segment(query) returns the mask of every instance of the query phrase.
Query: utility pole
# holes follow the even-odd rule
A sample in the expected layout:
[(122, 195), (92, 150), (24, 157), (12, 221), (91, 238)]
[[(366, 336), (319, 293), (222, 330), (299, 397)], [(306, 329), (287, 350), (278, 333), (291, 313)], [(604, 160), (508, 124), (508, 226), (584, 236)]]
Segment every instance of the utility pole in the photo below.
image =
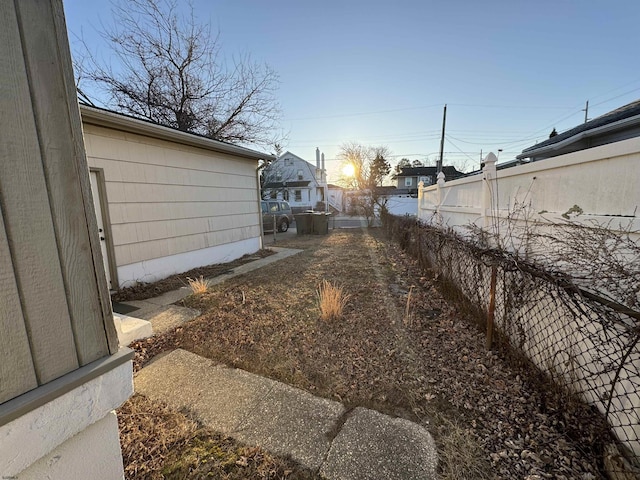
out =
[(443, 158), (444, 142), (445, 136), (446, 116), (447, 106), (445, 103), (443, 116), (442, 133), (440, 147), (440, 154), (439, 159), (437, 165), (437, 174), (438, 174), (442, 171), (443, 163)]
[(585, 109), (582, 110), (585, 112), (585, 116), (584, 123), (587, 123), (588, 119), (588, 114), (589, 102), (587, 99)]

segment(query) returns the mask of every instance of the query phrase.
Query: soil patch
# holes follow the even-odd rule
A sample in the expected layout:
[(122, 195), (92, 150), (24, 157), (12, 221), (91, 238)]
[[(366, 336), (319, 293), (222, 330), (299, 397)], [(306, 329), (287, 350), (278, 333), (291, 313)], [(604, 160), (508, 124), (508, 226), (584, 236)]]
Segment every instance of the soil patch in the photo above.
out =
[(112, 302), (124, 302), (132, 300), (142, 300), (161, 295), (161, 294), (184, 287), (189, 285), (188, 279), (197, 279), (201, 276), (206, 279), (223, 274), (237, 267), (258, 259), (267, 257), (276, 253), (275, 251), (268, 249), (264, 249), (250, 255), (246, 255), (229, 263), (216, 264), (195, 268), (183, 273), (173, 275), (162, 280), (152, 283), (139, 282), (135, 285), (118, 290), (111, 295)]

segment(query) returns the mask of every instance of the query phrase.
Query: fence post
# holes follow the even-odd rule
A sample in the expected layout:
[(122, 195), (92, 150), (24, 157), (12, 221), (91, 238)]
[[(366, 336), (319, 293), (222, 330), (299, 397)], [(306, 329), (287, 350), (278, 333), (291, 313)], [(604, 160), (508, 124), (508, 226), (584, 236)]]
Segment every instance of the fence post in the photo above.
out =
[(497, 172), (496, 165), (497, 157), (491, 152), (484, 158), (483, 175), (482, 200), (481, 222), (483, 228), (487, 231), (489, 231), (493, 223), (494, 212), (494, 203), (493, 199), (495, 198), (497, 203), (497, 194), (496, 190), (497, 184)]
[(442, 224), (442, 217), (440, 213), (440, 208), (444, 201), (444, 191), (443, 191), (445, 184), (445, 174), (441, 170), (437, 176), (436, 187), (437, 195), (437, 204), (435, 210), (435, 216), (437, 224), (441, 226)]
[(423, 204), (424, 195), (423, 191), (424, 185), (424, 181), (423, 183), (422, 181), (418, 183), (418, 201), (417, 216), (418, 220), (421, 220), (422, 216), (421, 217), (421, 212)]
[(491, 350), (493, 342), (494, 321), (495, 311), (495, 297), (496, 293), (497, 273), (497, 267), (494, 263), (491, 268), (490, 292), (490, 296), (488, 309), (487, 314), (486, 344), (486, 349)]

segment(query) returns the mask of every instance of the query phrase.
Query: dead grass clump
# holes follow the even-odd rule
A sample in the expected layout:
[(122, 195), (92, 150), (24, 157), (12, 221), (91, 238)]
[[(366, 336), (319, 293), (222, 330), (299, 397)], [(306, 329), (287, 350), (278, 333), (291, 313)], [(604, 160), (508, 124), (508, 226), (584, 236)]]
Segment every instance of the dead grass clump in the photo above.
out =
[(342, 318), (344, 308), (350, 296), (344, 293), (342, 287), (333, 285), (332, 283), (324, 279), (319, 286), (317, 291), (319, 303), (319, 307), (321, 312), (321, 318), (326, 321)]
[(199, 294), (203, 294), (207, 292), (211, 285), (209, 279), (205, 280), (202, 275), (198, 279), (187, 278), (189, 286), (194, 294), (198, 295)]
[(487, 459), (485, 451), (472, 434), (472, 430), (464, 427), (455, 420), (451, 420), (444, 416), (439, 414), (437, 420), (439, 433), (437, 442), (438, 446), (439, 466), (443, 480), (460, 480), (464, 479), (475, 480), (495, 478), (491, 467)]
[(227, 437), (202, 427), (182, 413), (175, 412), (160, 402), (152, 401), (137, 393), (118, 410), (118, 417), (125, 473), (127, 480), (165, 480), (218, 478), (228, 480), (258, 480), (275, 479), (298, 480), (319, 480), (319, 475), (301, 467), (290, 459), (274, 456), (257, 447), (246, 446)]
[(145, 397), (136, 394), (121, 406), (117, 412), (125, 472), (127, 479), (160, 479), (164, 477), (159, 473), (163, 466), (164, 461), (171, 451), (183, 449), (198, 429), (198, 425), (182, 414), (174, 412), (157, 402), (152, 402)]

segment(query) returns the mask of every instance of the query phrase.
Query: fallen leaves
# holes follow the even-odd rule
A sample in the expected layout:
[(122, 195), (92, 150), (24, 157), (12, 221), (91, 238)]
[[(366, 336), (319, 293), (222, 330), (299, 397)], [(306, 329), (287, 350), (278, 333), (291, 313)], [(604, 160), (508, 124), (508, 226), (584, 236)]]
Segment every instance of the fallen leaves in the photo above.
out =
[[(506, 357), (485, 350), (483, 334), (444, 299), (435, 286), (436, 281), (419, 268), (414, 260), (374, 231), (336, 231), (327, 236), (291, 237), (284, 246), (304, 249), (303, 253), (216, 286), (195, 301), (204, 315), (170, 334), (135, 343), (137, 368), (158, 353), (169, 348), (185, 348), (219, 362), (273, 378), (351, 406), (365, 406), (430, 426), (440, 451), (443, 478), (602, 478), (597, 461), (598, 426), (594, 416), (575, 405), (565, 405), (563, 396), (539, 389), (527, 372), (510, 365)], [(314, 291), (321, 279), (340, 283), (351, 297), (340, 322), (322, 322)], [(242, 456), (233, 461), (242, 469), (245, 461)]]

